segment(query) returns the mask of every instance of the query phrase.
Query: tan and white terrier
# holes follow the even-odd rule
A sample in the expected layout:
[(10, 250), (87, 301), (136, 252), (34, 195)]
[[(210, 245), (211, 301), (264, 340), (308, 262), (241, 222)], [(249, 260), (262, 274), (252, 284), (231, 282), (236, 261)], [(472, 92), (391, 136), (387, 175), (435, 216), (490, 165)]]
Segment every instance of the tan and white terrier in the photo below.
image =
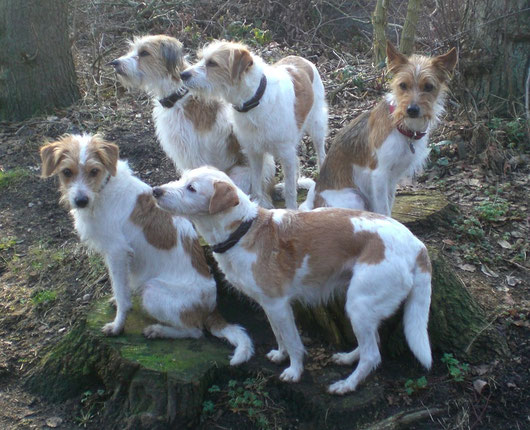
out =
[(449, 79), (457, 61), (457, 54), (454, 48), (445, 54), (434, 57), (415, 55), (408, 58), (397, 51), (391, 43), (387, 43), (388, 70), (394, 75), (390, 85), (391, 91), (370, 111), (364, 112), (340, 131), (334, 139), (315, 185), (309, 192), (307, 200), (300, 206), (301, 211), (321, 207), (340, 207), (367, 210), (390, 216), (398, 182), (404, 177), (421, 169), (429, 153), (428, 144), (429, 135), (438, 123), (443, 107)]

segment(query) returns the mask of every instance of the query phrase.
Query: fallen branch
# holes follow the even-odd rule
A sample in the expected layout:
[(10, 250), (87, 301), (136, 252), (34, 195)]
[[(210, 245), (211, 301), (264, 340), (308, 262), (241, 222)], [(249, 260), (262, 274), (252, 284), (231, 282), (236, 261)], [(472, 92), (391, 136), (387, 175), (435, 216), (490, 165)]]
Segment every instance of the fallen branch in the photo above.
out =
[(363, 430), (394, 430), (406, 428), (413, 424), (428, 418), (432, 419), (433, 417), (442, 413), (444, 409), (437, 408), (432, 409), (422, 409), (405, 412), (401, 412), (369, 426), (364, 428)]

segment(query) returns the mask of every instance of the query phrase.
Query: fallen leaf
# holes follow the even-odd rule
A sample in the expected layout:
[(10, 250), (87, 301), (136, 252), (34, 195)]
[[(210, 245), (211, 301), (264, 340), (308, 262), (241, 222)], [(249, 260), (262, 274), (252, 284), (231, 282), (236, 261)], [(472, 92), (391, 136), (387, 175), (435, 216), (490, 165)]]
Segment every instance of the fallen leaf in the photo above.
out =
[(476, 268), (476, 267), (470, 264), (465, 264), (457, 266), (462, 270), (469, 272), (475, 272)]
[(496, 278), (500, 276), (499, 275), (490, 269), (484, 264), (482, 264), (481, 267), (481, 271), (487, 276)]
[(506, 278), (506, 282), (509, 286), (513, 287), (521, 283), (522, 282), (521, 279), (517, 278), (516, 277), (507, 275)]
[(479, 394), (481, 394), (483, 390), (488, 384), (486, 381), (479, 379), (478, 379), (473, 382), (473, 387), (475, 391)]
[(511, 249), (512, 247), (512, 245), (507, 241), (503, 239), (502, 240), (498, 240), (497, 242), (502, 248), (507, 249)]
[(63, 420), (62, 418), (58, 417), (51, 417), (47, 419), (46, 420), (46, 424), (47, 426), (52, 428), (56, 428), (62, 424)]
[(441, 241), (445, 244), (450, 246), (454, 246), (456, 243), (453, 241), (449, 239), (444, 239)]

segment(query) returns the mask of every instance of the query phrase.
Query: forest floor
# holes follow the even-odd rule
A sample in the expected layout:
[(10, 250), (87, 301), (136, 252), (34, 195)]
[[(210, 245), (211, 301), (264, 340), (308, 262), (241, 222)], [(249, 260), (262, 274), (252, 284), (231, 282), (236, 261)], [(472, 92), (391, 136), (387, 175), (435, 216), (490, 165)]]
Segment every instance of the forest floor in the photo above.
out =
[[(107, 428), (98, 417), (98, 392), (89, 391), (63, 404), (53, 404), (26, 391), (23, 382), (28, 372), (43, 356), (48, 348), (58, 342), (79, 319), (83, 318), (93, 300), (110, 293), (109, 281), (100, 257), (86, 252), (77, 239), (67, 209), (59, 206), (56, 181), (41, 179), (38, 149), (46, 139), (53, 139), (65, 133), (96, 132), (119, 144), (121, 154), (143, 180), (155, 186), (176, 178), (172, 164), (161, 150), (155, 138), (150, 102), (146, 96), (124, 91), (115, 81), (110, 70), (99, 68), (100, 64), (120, 55), (126, 48), (124, 34), (101, 56), (87, 39), (80, 39), (75, 48), (76, 61), (83, 97), (75, 106), (21, 122), (0, 125), (0, 429), (62, 428)], [(446, 351), (436, 351), (434, 370), (422, 381), (398, 373), (387, 379), (389, 370), (379, 370), (365, 384), (376, 383), (384, 388), (385, 404), (364, 421), (376, 421), (404, 410), (439, 409), (431, 418), (407, 428), (436, 429), (522, 429), (530, 426), (530, 260), (527, 255), (530, 229), (528, 190), (530, 186), (528, 145), (521, 144), (523, 137), (516, 125), (501, 120), (478, 123), (469, 122), (455, 103), (450, 103), (447, 114), (431, 139), (433, 149), (425, 172), (403, 188), (439, 190), (458, 207), (460, 214), (451, 225), (436, 227), (419, 238), (440, 249), (474, 297), (486, 311), (490, 324), (500, 331), (508, 343), (509, 354), (492, 362), (446, 364), (440, 361)], [(338, 47), (329, 50), (268, 42), (256, 47), (268, 62), (289, 54), (302, 54), (316, 63), (322, 75), (330, 101), (330, 141), (337, 130), (360, 113), (372, 107), (384, 92), (386, 84), (382, 73), (373, 69), (368, 58), (361, 54), (352, 55)], [(272, 407), (257, 416), (249, 416), (247, 409), (232, 410), (225, 401), (231, 389), (245, 381), (233, 379), (218, 381), (219, 393), (214, 390), (202, 418), (201, 428), (312, 428), (311, 423), (302, 421), (290, 407), (273, 377), (258, 375), (250, 382), (257, 395), (266, 394)], [(308, 367), (326, 364), (333, 351), (328, 346), (310, 338), (310, 333), (302, 333), (308, 341)], [(315, 172), (315, 155), (305, 141), (300, 150), (303, 173), (311, 177)], [(398, 368), (389, 357), (383, 357), (383, 367)], [(463, 372), (461, 380), (453, 375), (455, 366)], [(480, 139), (490, 142), (479, 151)], [(258, 346), (257, 354), (264, 354), (265, 346)]]

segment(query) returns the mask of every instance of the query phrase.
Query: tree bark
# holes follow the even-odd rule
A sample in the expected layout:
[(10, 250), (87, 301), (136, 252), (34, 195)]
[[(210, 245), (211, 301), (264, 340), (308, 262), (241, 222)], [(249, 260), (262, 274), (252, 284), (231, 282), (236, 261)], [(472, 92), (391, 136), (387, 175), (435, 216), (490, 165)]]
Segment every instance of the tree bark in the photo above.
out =
[(384, 64), (386, 56), (386, 39), (385, 32), (387, 24), (387, 11), (389, 0), (377, 0), (375, 10), (372, 16), (373, 32), (373, 49), (374, 53), (373, 62), (375, 66), (379, 66), (380, 64)]
[(0, 73), (0, 120), (21, 120), (38, 113), (43, 113), (55, 108), (68, 106), (79, 98), (75, 72), (68, 35), (67, 12), (68, 1), (64, 0), (0, 0)]
[(409, 0), (408, 3), (407, 13), (402, 33), (399, 50), (403, 54), (408, 56), (412, 54), (414, 47), (414, 42), (418, 20), (421, 9), (422, 4), (422, 0)]

